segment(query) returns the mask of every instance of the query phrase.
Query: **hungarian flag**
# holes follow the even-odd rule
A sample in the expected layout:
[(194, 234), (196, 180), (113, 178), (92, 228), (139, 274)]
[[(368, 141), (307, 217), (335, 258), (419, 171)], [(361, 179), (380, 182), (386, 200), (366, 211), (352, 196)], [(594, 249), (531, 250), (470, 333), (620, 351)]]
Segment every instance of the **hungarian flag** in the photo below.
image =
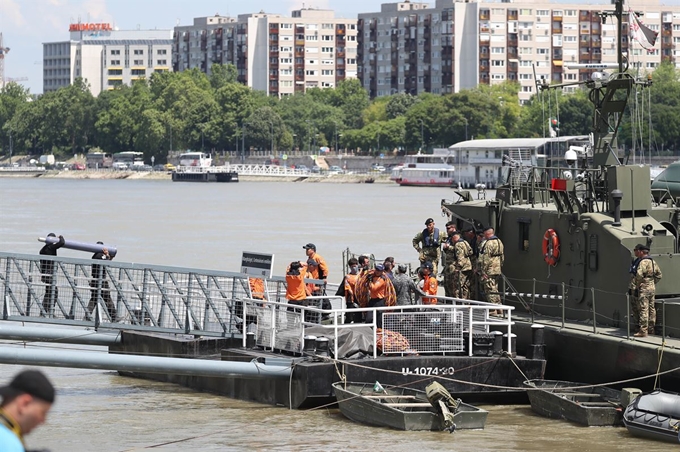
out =
[(629, 9), (629, 25), (631, 38), (639, 42), (642, 47), (648, 50), (654, 47), (659, 32), (654, 31), (642, 24), (635, 13)]

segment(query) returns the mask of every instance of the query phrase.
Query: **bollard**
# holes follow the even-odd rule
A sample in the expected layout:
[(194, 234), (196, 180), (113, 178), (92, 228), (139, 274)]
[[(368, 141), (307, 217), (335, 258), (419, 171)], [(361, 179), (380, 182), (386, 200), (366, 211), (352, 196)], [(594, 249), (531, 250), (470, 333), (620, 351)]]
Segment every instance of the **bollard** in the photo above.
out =
[(313, 355), (315, 354), (316, 344), (316, 340), (317, 340), (316, 336), (309, 335), (304, 337), (304, 341), (303, 352), (304, 355)]
[[(545, 359), (544, 331), (544, 326), (542, 325), (535, 324), (531, 326), (532, 330), (532, 344), (530, 345), (526, 355), (530, 359)], [(514, 346), (513, 344), (513, 352), (514, 350)]]
[(503, 349), (503, 333), (499, 331), (490, 332), (495, 335), (494, 339), (493, 348), (493, 354), (495, 355), (499, 355), (502, 353)]
[(532, 326), (531, 324), (532, 338), (532, 345), (544, 345), (544, 325), (534, 324)]
[(251, 349), (255, 348), (256, 344), (255, 332), (247, 332), (246, 337), (246, 347), (247, 349)]
[(507, 334), (503, 334), (503, 338), (504, 348), (506, 351), (510, 349), (512, 350), (510, 354), (511, 357), (514, 358), (516, 357), (516, 334), (512, 333), (511, 332), (509, 339), (511, 340), (508, 340), (508, 334), (506, 333)]
[(325, 337), (320, 337), (316, 339), (316, 354), (319, 356), (324, 357), (328, 357), (329, 355), (329, 339)]

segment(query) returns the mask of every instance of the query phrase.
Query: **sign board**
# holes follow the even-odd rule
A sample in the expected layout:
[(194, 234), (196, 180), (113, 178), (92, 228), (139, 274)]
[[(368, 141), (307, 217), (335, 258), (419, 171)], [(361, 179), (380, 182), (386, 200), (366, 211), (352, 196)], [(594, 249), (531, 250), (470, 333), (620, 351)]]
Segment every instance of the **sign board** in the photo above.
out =
[(69, 25), (69, 32), (80, 31), (113, 31), (111, 24), (107, 23), (73, 23)]
[(265, 254), (250, 252), (243, 252), (242, 254), (241, 273), (247, 274), (254, 277), (263, 278), (270, 278), (273, 271), (273, 267), (274, 255), (270, 254)]

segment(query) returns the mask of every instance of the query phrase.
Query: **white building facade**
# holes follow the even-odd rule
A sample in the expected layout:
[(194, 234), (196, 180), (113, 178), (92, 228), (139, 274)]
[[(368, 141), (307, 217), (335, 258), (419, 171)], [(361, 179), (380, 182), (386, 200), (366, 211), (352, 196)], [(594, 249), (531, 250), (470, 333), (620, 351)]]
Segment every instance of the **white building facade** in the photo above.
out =
[(239, 15), (237, 19), (219, 16), (194, 19), (194, 25), (175, 27), (172, 62), (175, 71), (197, 68), (209, 75), (212, 64), (234, 64), (238, 72), (238, 80), (256, 90), (264, 91), (273, 96), (285, 96), (304, 91), (309, 88), (325, 88), (334, 87), (343, 79), (357, 78), (357, 19), (336, 18), (333, 11), (307, 8), (293, 11), (290, 17), (262, 12), (258, 13)]
[(92, 24), (79, 23), (70, 25), (70, 40), (62, 42), (43, 43), (43, 92), (53, 91), (73, 83), (76, 78), (81, 77), (89, 84), (92, 93), (95, 97), (102, 91), (112, 89), (121, 84), (129, 84), (135, 80), (150, 77), (153, 72), (168, 71), (172, 69), (172, 30), (114, 30), (108, 23)]
[[(402, 92), (413, 94), (424, 92), (449, 93), (483, 84), (499, 83), (508, 80), (520, 83), (520, 99), (525, 102), (535, 93), (537, 82), (555, 83), (579, 81), (590, 77), (593, 71), (569, 68), (571, 63), (615, 63), (617, 59), (615, 19), (610, 17), (604, 24), (598, 11), (613, 11), (613, 4), (575, 4), (551, 2), (545, 0), (504, 2), (465, 0), (436, 0), (432, 3), (406, 1), (383, 4), (380, 12), (358, 14), (358, 71), (360, 79), (372, 98)], [(680, 6), (661, 5), (657, 0), (634, 2), (628, 5), (641, 14), (643, 24), (660, 33), (653, 51), (644, 50), (637, 42), (629, 42), (627, 11), (624, 15), (624, 38), (623, 52), (627, 54), (632, 69), (637, 69), (641, 75), (653, 71), (663, 60), (678, 61), (679, 51), (674, 48), (680, 41)]]

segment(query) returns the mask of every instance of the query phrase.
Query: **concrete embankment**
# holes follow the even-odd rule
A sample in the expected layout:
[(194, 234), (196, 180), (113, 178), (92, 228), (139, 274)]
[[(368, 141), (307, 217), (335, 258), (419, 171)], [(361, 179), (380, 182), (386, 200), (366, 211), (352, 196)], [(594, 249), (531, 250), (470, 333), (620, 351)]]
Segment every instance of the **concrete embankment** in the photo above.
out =
[[(125, 179), (136, 180), (140, 179), (161, 180), (171, 180), (171, 173), (159, 171), (146, 172), (130, 171), (99, 171), (95, 170), (73, 171), (55, 171), (57, 170), (39, 173), (31, 172), (21, 172), (17, 171), (5, 172), (0, 171), (0, 177), (33, 177), (50, 178), (73, 179)], [(266, 182), (279, 181), (294, 182), (317, 183), (393, 183), (389, 178), (389, 174), (383, 173), (381, 174), (348, 174), (332, 175), (323, 177), (283, 177), (261, 176), (240, 176), (240, 181), (257, 182), (263, 181)]]

